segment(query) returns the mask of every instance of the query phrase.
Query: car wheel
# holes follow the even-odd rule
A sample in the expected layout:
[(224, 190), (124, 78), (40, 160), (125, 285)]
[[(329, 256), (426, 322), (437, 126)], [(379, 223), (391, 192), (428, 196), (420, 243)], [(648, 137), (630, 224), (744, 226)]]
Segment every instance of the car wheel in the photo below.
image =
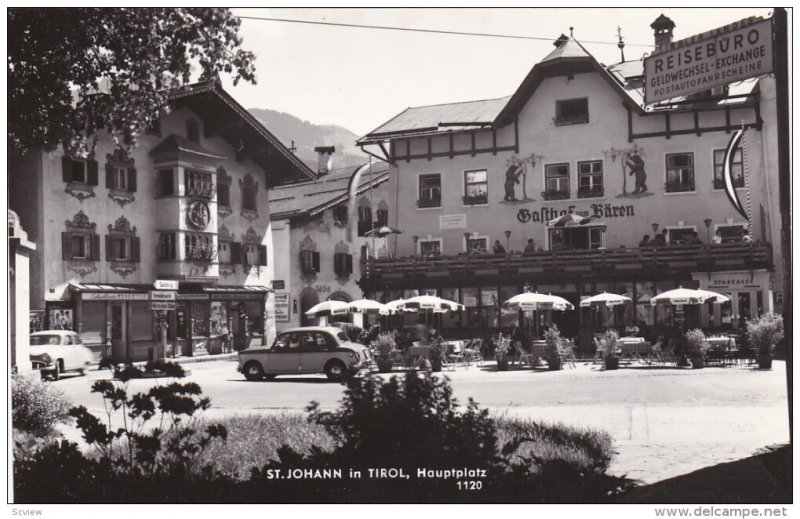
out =
[(61, 361), (58, 361), (53, 369), (50, 373), (51, 378), (53, 381), (57, 381), (60, 379), (61, 367)]
[(345, 365), (341, 361), (335, 360), (331, 360), (325, 367), (325, 373), (327, 377), (331, 380), (338, 381), (345, 377), (347, 372)]
[(262, 367), (260, 363), (256, 361), (251, 361), (246, 363), (243, 370), (246, 379), (251, 381), (263, 379), (265, 375)]

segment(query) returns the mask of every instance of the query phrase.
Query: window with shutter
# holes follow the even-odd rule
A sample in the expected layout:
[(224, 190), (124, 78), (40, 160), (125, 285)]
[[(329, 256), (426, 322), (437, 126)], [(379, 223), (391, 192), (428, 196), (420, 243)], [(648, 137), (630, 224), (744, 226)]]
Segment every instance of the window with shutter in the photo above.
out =
[(100, 252), (100, 236), (96, 234), (92, 234), (89, 238), (90, 238), (91, 248), (90, 261), (101, 261)]
[(72, 259), (73, 255), (72, 250), (72, 236), (70, 232), (62, 232), (62, 260), (68, 260)]
[(237, 242), (230, 242), (230, 262), (233, 264), (238, 264), (242, 263), (242, 247), (241, 243)]
[(268, 264), (267, 257), (267, 249), (266, 245), (259, 245), (258, 247), (259, 265), (265, 266)]
[(130, 261), (134, 263), (141, 263), (140, 238), (135, 236), (131, 237), (130, 250)]
[(313, 268), (314, 272), (320, 272), (320, 256), (319, 252), (313, 252)]
[(351, 254), (346, 254), (345, 257), (345, 264), (346, 272), (348, 275), (353, 273), (353, 258)]

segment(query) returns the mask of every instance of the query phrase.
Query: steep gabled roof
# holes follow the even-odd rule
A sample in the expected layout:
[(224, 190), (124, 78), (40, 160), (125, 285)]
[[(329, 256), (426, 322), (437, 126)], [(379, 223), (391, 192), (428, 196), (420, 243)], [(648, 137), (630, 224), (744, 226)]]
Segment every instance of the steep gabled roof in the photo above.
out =
[(372, 165), (372, 170), (370, 175), (368, 164), (352, 167), (335, 169), (330, 173), (315, 180), (284, 185), (272, 189), (269, 193), (270, 216), (272, 220), (280, 220), (304, 215), (313, 216), (325, 210), (349, 199), (350, 195), (349, 191), (351, 182), (358, 171), (362, 171), (356, 191), (357, 195), (365, 192), (372, 187), (376, 187), (389, 179), (388, 166), (384, 163), (377, 163)]
[(203, 119), (206, 135), (220, 135), (237, 150), (237, 158), (252, 160), (267, 172), (267, 182), (270, 186), (304, 178), (317, 178), (312, 170), (296, 156), (253, 116), (224, 90), (218, 77), (185, 86), (170, 93), (170, 102), (177, 107), (186, 106)]

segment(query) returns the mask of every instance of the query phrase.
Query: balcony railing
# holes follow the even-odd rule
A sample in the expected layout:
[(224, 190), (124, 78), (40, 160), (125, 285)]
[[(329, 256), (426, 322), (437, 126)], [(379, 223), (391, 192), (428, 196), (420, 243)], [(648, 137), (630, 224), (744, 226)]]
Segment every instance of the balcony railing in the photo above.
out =
[(187, 246), (185, 249), (185, 259), (193, 261), (211, 261), (215, 259), (217, 255), (217, 251), (215, 247), (211, 246)]
[(210, 200), (214, 197), (216, 190), (214, 185), (212, 182), (196, 181), (186, 185), (186, 195), (190, 197), (198, 197), (206, 200)]
[(739, 244), (691, 245), (633, 248), (549, 251), (531, 253), (485, 254), (367, 259), (362, 266), (362, 285), (384, 285), (397, 283), (403, 280), (418, 282), (422, 278), (441, 279), (459, 275), (464, 279), (488, 279), (491, 275), (507, 281), (515, 276), (521, 279), (532, 279), (538, 275), (548, 279), (567, 279), (581, 273), (595, 273), (609, 279), (616, 274), (624, 277), (636, 272), (647, 272), (647, 276), (673, 278), (676, 274), (764, 268), (772, 269), (772, 249), (769, 243)]
[(604, 196), (604, 190), (602, 186), (597, 187), (589, 188), (579, 188), (577, 193), (578, 198), (599, 198)]

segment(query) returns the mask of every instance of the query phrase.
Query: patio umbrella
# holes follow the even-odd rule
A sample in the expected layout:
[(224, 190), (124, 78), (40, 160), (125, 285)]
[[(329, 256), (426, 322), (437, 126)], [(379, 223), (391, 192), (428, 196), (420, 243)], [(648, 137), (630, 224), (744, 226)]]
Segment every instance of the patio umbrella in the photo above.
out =
[(415, 309), (405, 308), (404, 305), (406, 301), (403, 299), (398, 299), (389, 302), (384, 305), (390, 313), (398, 313), (406, 311), (416, 311)]
[(661, 304), (701, 304), (709, 300), (713, 300), (716, 302), (725, 302), (730, 301), (730, 297), (718, 293), (706, 290), (690, 289), (680, 288), (667, 291), (657, 295), (650, 300), (652, 307)]
[(376, 301), (368, 299), (359, 299), (349, 303), (350, 312), (368, 313), (372, 312), (381, 314), (382, 315), (387, 315), (390, 313), (390, 309), (385, 305)]
[(383, 237), (387, 236), (391, 234), (399, 234), (403, 231), (387, 226), (381, 226), (381, 227), (370, 230), (364, 233), (364, 236), (372, 236)]
[(603, 292), (603, 293), (584, 299), (580, 302), (580, 307), (589, 307), (593, 305), (597, 305), (614, 306), (627, 303), (632, 301), (630, 297), (611, 293)]
[(306, 315), (310, 317), (330, 316), (339, 315), (345, 315), (350, 313), (350, 304), (341, 301), (329, 300), (320, 303), (314, 306), (306, 312)]
[[(516, 307), (524, 311), (556, 310), (561, 311), (570, 310), (574, 309), (574, 305), (565, 299), (560, 297), (549, 294), (543, 294), (536, 292), (528, 292), (514, 296), (503, 303), (508, 306)], [(538, 318), (535, 321), (536, 326), (535, 331), (538, 336)]]
[(420, 296), (416, 296), (405, 300), (404, 308), (418, 308), (422, 310), (426, 310), (426, 324), (427, 322), (427, 311), (430, 310), (435, 313), (443, 313), (449, 311), (456, 311), (465, 309), (464, 305), (432, 295), (424, 295)]

